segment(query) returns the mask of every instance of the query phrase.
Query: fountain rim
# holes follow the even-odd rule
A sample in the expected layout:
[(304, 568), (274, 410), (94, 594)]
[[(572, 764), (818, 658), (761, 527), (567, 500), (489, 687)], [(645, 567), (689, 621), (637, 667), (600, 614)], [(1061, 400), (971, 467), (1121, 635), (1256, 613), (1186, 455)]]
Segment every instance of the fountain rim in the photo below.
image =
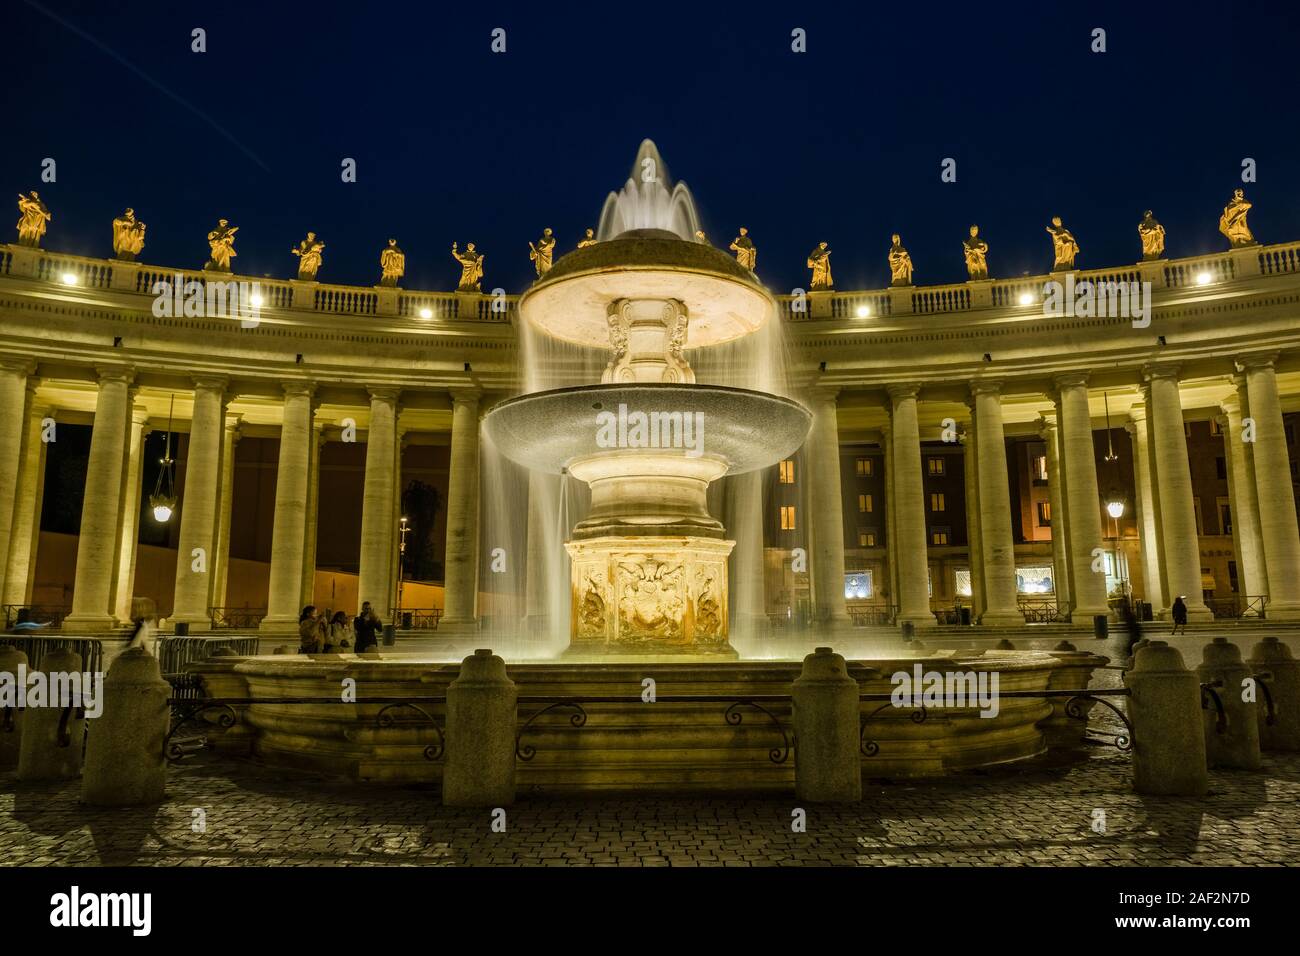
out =
[(679, 390), (693, 392), (709, 392), (721, 394), (740, 394), (758, 396), (787, 405), (808, 415), (811, 421), (812, 413), (803, 403), (789, 397), (753, 389), (707, 383), (665, 382), (610, 382), (568, 386), (523, 393), (502, 400), (492, 405), (484, 414), (485, 419), (499, 409), (529, 400), (561, 394), (570, 394), (611, 390), (660, 390), (664, 391)]

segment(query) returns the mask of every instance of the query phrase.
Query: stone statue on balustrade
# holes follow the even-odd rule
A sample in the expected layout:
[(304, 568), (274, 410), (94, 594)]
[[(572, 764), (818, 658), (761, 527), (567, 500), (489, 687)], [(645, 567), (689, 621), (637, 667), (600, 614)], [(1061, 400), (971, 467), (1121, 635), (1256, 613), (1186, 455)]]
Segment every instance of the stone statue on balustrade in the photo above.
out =
[(464, 254), (458, 251), (458, 245), (454, 242), (452, 248), (452, 255), (461, 266), (461, 276), (456, 292), (481, 292), (481, 281), (483, 277), (485, 254), (477, 253), (474, 242), (467, 243)]
[(1163, 259), (1165, 248), (1165, 228), (1154, 218), (1152, 210), (1147, 210), (1137, 228), (1142, 244), (1144, 261)]
[(585, 231), (585, 238), (579, 241), (577, 245), (579, 249), (594, 245), (598, 242), (594, 237), (594, 230), (588, 227)]
[(888, 259), (891, 272), (891, 286), (911, 286), (913, 282), (913, 265), (910, 255), (901, 243), (901, 238), (899, 234), (893, 234), (891, 247), (888, 254)]
[(756, 260), (757, 252), (756, 247), (751, 238), (749, 238), (747, 228), (742, 226), (739, 230), (739, 234), (732, 242), (729, 247), (735, 254), (737, 263), (752, 272), (756, 271)]
[(535, 243), (530, 242), (530, 258), (534, 263), (537, 278), (541, 278), (552, 268), (553, 260), (553, 251), (556, 244), (552, 229), (548, 227), (544, 229), (542, 237)]
[(989, 248), (988, 243), (979, 238), (979, 225), (972, 225), (969, 230), (969, 238), (963, 241), (964, 257), (970, 280), (984, 280), (989, 278), (989, 272), (987, 262), (987, 256)]
[(827, 291), (833, 289), (833, 282), (830, 259), (831, 253), (827, 242), (822, 241), (810, 253), (807, 259), (806, 266), (813, 271), (809, 290), (816, 291)]
[(390, 287), (396, 287), (399, 280), (403, 277), (405, 268), (405, 255), (397, 245), (396, 239), (389, 238), (387, 247), (381, 253), (380, 261), (381, 269), (381, 286)]
[(48, 222), (52, 219), (52, 215), (36, 191), (32, 190), (28, 196), (18, 195), (18, 208), (20, 212), (20, 219), (17, 224), (18, 238), (19, 244), (39, 248), (40, 242), (46, 231)]
[(317, 238), (315, 233), (309, 231), (305, 239), (300, 242), (298, 246), (290, 248), (291, 253), (299, 258), (298, 274), (297, 278), (302, 281), (315, 281), (323, 259), (322, 254), (325, 244)]
[(1233, 248), (1252, 245), (1257, 242), (1247, 224), (1247, 215), (1253, 204), (1244, 199), (1244, 190), (1238, 187), (1234, 192), (1232, 199), (1224, 209), (1220, 219), (1219, 230), (1230, 242)]
[(1080, 252), (1079, 245), (1070, 231), (1063, 226), (1061, 218), (1057, 216), (1052, 218), (1051, 223), (1046, 229), (1052, 237), (1055, 259), (1052, 272), (1073, 270), (1075, 266), (1075, 259)]
[(229, 225), (227, 219), (219, 219), (216, 229), (208, 233), (207, 237), (210, 248), (210, 259), (204, 266), (204, 270), (227, 272), (231, 271), (230, 260), (237, 255), (234, 249), (235, 234), (240, 227)]
[(146, 225), (137, 219), (132, 208), (128, 207), (121, 216), (113, 220), (112, 227), (114, 257), (124, 261), (133, 261), (143, 248)]

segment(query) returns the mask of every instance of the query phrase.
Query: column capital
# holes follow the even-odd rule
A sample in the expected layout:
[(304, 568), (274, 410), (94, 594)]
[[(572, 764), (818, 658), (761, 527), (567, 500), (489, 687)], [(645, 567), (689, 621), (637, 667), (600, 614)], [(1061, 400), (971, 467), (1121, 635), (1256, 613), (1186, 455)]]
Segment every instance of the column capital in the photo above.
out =
[(1130, 407), (1129, 414), (1130, 420), (1135, 423), (1147, 421), (1148, 417), (1148, 411), (1145, 403), (1135, 403)]
[(367, 391), (372, 401), (378, 401), (396, 406), (401, 396), (401, 388), (397, 386), (367, 386)]
[(317, 387), (315, 381), (305, 380), (296, 380), (292, 381), (286, 381), (281, 384), (286, 396), (305, 396), (309, 398), (313, 397)]
[(1243, 411), (1242, 403), (1240, 395), (1235, 391), (1225, 396), (1220, 402), (1220, 407), (1227, 415), (1240, 415)]
[(0, 371), (10, 372), (21, 376), (30, 376), (36, 371), (37, 363), (33, 358), (7, 357), (0, 357)]
[(101, 382), (106, 381), (115, 381), (130, 385), (135, 379), (136, 371), (132, 366), (118, 365), (96, 365), (95, 368)]
[(1066, 388), (1077, 387), (1087, 387), (1090, 375), (1088, 371), (1071, 371), (1056, 374), (1052, 378), (1053, 384), (1058, 391)]
[(1142, 375), (1144, 382), (1164, 378), (1172, 379), (1177, 384), (1179, 372), (1181, 371), (1181, 365), (1174, 363), (1153, 363), (1142, 366)]
[(811, 387), (808, 393), (812, 399), (822, 403), (837, 403), (839, 394), (842, 390), (839, 386), (817, 384)]
[(1272, 352), (1258, 353), (1237, 357), (1234, 363), (1237, 370), (1244, 373), (1253, 370), (1273, 368), (1279, 356), (1279, 352)]
[(482, 390), (476, 387), (466, 386), (456, 386), (448, 389), (449, 394), (453, 402), (453, 405), (470, 405), (477, 406), (482, 397)]
[(1041, 439), (1048, 440), (1049, 436), (1057, 430), (1058, 424), (1053, 413), (1051, 417), (1046, 414), (1041, 414), (1039, 418), (1035, 422), (1037, 433)]
[(998, 379), (977, 379), (972, 381), (968, 384), (972, 398), (981, 394), (992, 394), (999, 397), (1003, 385), (1003, 381)]
[(225, 390), (229, 383), (229, 377), (218, 375), (201, 375), (193, 377), (195, 390), (216, 391), (224, 394)]
[(915, 399), (919, 392), (920, 384), (904, 383), (894, 383), (886, 385), (886, 390), (895, 404), (899, 401), (911, 398)]
[(150, 417), (148, 407), (143, 404), (137, 403), (132, 405), (132, 414), (131, 418), (132, 424), (138, 427), (142, 427), (147, 426)]

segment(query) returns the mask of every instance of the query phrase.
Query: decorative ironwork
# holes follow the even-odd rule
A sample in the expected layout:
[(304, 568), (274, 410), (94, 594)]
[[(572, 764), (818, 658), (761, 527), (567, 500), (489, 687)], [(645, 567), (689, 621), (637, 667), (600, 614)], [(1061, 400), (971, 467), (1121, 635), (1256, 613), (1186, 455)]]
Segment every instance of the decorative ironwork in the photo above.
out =
[[(60, 748), (67, 748), (71, 746), (72, 738), (69, 726), (73, 719), (84, 719), (85, 712), (84, 707), (76, 707), (70, 706), (64, 708), (61, 713), (60, 721), (57, 731), (57, 743)], [(80, 711), (79, 715), (74, 718), (73, 711)]]
[(1265, 723), (1270, 727), (1276, 724), (1276, 711), (1274, 701), (1267, 681), (1273, 678), (1272, 672), (1263, 672), (1253, 675), (1257, 686), (1263, 691), (1266, 709)]
[(252, 607), (246, 604), (238, 607), (232, 606), (216, 606), (208, 608), (208, 613), (211, 625), (215, 629), (219, 628), (244, 630), (257, 628), (267, 613), (267, 607)]
[[(445, 752), (445, 736), (443, 730), (436, 722), (434, 717), (421, 707), (411, 702), (399, 702), (386, 705), (376, 714), (376, 725), (381, 728), (388, 728), (403, 723), (427, 725), (433, 730), (437, 737), (437, 742), (424, 747), (424, 758), (432, 762), (441, 758)], [(416, 711), (422, 719), (400, 721), (389, 712), (402, 708)]]
[(1113, 744), (1120, 751), (1131, 751), (1133, 746), (1134, 731), (1128, 716), (1116, 705), (1103, 697), (1090, 693), (1080, 693), (1068, 699), (1064, 709), (1067, 717), (1088, 721), (1089, 712), (1083, 706), (1085, 702), (1101, 704), (1112, 711), (1123, 724), (1127, 732), (1114, 734), (1085, 727), (1085, 733), (1101, 734), (1114, 737)]
[[(860, 720), (860, 741), (859, 750), (864, 756), (873, 757), (879, 753), (880, 745), (873, 739), (866, 739), (867, 724), (880, 713), (895, 706), (891, 701), (881, 705)], [(914, 723), (919, 724), (925, 722), (928, 716), (927, 708), (922, 705), (911, 710), (908, 718)]]
[(552, 703), (533, 713), (519, 730), (516, 736), (516, 754), (520, 760), (530, 761), (536, 756), (536, 748), (531, 745), (521, 745), (521, 739), (535, 721), (544, 714), (553, 710), (562, 709), (571, 709), (576, 711), (568, 718), (573, 727), (579, 728), (585, 725), (588, 715), (580, 703), (571, 701)]
[(744, 707), (750, 707), (765, 715), (782, 735), (783, 747), (774, 747), (769, 750), (769, 760), (775, 764), (784, 764), (788, 758), (791, 748), (791, 742), (789, 734), (786, 728), (776, 716), (770, 710), (751, 700), (737, 700), (731, 704), (724, 713), (724, 718), (727, 723), (734, 726), (739, 726), (742, 722), (743, 716), (737, 708)]
[(1221, 734), (1226, 732), (1228, 725), (1228, 719), (1221, 699), (1215, 688), (1223, 687), (1223, 679), (1217, 679), (1212, 682), (1201, 683), (1201, 706), (1203, 710), (1208, 709), (1207, 700), (1212, 702), (1216, 711), (1216, 722), (1215, 727), (1216, 733)]
[(216, 719), (218, 725), (224, 729), (228, 729), (234, 726), (238, 719), (237, 711), (228, 703), (209, 699), (191, 700), (173, 698), (168, 701), (177, 715), (163, 742), (164, 757), (170, 762), (175, 762), (191, 752), (208, 746), (209, 742), (206, 734), (200, 733), (197, 737), (197, 744), (192, 746), (173, 740), (179, 729), (188, 724), (198, 725), (198, 717), (208, 711), (220, 711)]

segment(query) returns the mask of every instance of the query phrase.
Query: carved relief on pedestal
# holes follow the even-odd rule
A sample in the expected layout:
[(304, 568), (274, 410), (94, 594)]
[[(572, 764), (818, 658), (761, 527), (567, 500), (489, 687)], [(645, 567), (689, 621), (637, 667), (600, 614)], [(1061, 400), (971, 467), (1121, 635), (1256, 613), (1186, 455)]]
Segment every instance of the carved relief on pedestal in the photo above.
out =
[(619, 617), (618, 638), (620, 642), (656, 641), (674, 643), (682, 641), (684, 636), (683, 619), (685, 607), (682, 564), (665, 562), (646, 555), (640, 555), (618, 562), (616, 584), (619, 603)]
[(640, 382), (682, 384), (694, 384), (695, 376), (684, 355), (688, 335), (689, 315), (684, 304), (676, 299), (619, 299), (608, 306), (606, 317), (612, 355), (601, 380), (605, 383), (627, 383)]
[(727, 637), (726, 616), (723, 604), (725, 597), (719, 591), (715, 574), (708, 568), (701, 566), (696, 569), (695, 579), (694, 612), (693, 628), (695, 640), (700, 643), (725, 642)]
[(576, 612), (574, 616), (574, 631), (577, 638), (586, 640), (603, 639), (605, 635), (608, 617), (607, 612), (607, 588), (604, 582), (604, 569), (592, 566), (587, 568), (583, 574), (578, 589)]

